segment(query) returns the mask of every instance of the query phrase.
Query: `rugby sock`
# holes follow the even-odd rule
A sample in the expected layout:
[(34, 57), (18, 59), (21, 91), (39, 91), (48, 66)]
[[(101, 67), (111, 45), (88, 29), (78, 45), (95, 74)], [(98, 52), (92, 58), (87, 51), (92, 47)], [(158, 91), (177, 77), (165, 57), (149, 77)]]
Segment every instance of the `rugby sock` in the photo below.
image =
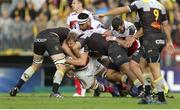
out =
[(16, 87), (20, 89), (25, 82), (24, 80), (20, 79), (18, 83), (17, 82)]
[(161, 78), (156, 79), (154, 82), (156, 86), (158, 93), (158, 100), (162, 102), (165, 101), (165, 96), (163, 90), (163, 86), (164, 82), (163, 77), (159, 77)]
[(127, 79), (128, 79), (127, 75), (123, 74), (125, 75), (122, 75), (121, 80), (122, 82), (126, 83)]
[(151, 92), (151, 76), (148, 74), (144, 74), (144, 78), (145, 90), (145, 96), (150, 96), (151, 94), (150, 90)]
[(77, 92), (80, 96), (81, 94), (81, 86), (80, 81), (76, 76), (74, 79), (75, 89), (76, 87), (76, 94)]
[(60, 85), (56, 83), (53, 83), (53, 85), (52, 89), (53, 93), (58, 93), (58, 90)]
[(106, 79), (107, 78), (106, 73), (105, 71), (104, 73), (102, 73), (101, 77)]
[(57, 70), (54, 76), (53, 85), (52, 90), (54, 93), (58, 93), (58, 90), (63, 78), (64, 74), (62, 71)]
[(133, 82), (133, 83), (138, 89), (139, 94), (142, 90), (143, 92), (143, 86), (141, 82), (137, 79), (134, 81)]
[(35, 68), (34, 70), (30, 65), (30, 67), (26, 69), (21, 77), (21, 78), (17, 84), (16, 83), (16, 87), (18, 87), (20, 89), (24, 83), (28, 81), (35, 72)]

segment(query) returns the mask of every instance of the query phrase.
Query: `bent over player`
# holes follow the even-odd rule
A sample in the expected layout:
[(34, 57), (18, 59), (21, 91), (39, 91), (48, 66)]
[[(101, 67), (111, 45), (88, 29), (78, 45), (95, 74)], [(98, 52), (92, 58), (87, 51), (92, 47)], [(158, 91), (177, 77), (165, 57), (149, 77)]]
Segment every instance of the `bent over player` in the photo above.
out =
[[(61, 45), (65, 39), (66, 39), (68, 34), (70, 30), (67, 28), (59, 27), (61, 28), (47, 29), (39, 33), (37, 37), (34, 41), (34, 48), (33, 52), (34, 52), (33, 58), (33, 62), (32, 65), (27, 68), (22, 75), (21, 78), (15, 86), (15, 87), (12, 88), (9, 93), (11, 97), (12, 96), (16, 96), (16, 95), (19, 91), (23, 84), (28, 81), (35, 72), (39, 69), (43, 62), (43, 56), (45, 52), (46, 51), (47, 51), (50, 57), (54, 63), (57, 69), (55, 75), (56, 76), (62, 80), (63, 77), (66, 69), (65, 64), (64, 66), (65, 60), (65, 56), (61, 47)], [(58, 95), (60, 97), (61, 97), (59, 93)]]

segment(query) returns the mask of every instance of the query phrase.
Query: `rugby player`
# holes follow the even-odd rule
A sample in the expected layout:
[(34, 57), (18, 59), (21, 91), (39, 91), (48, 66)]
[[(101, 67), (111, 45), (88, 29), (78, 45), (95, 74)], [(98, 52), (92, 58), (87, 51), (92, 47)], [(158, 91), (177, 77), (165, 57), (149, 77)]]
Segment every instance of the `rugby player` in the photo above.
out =
[[(33, 57), (33, 61), (31, 66), (30, 66), (25, 70), (17, 84), (9, 91), (10, 96), (16, 96), (16, 95), (24, 84), (28, 81), (35, 72), (39, 69), (43, 62), (43, 56), (46, 50), (54, 63), (56, 67), (55, 80), (53, 87), (59, 86), (59, 82), (55, 82), (61, 80), (63, 80), (62, 79), (67, 68), (66, 67), (64, 64), (65, 64), (65, 56), (61, 47), (61, 46), (63, 42), (67, 37), (67, 36), (70, 31), (68, 28), (61, 27), (59, 28), (47, 29), (42, 31), (39, 33), (34, 41), (34, 48), (33, 53), (34, 53)], [(55, 90), (57, 88), (53, 88), (54, 93), (52, 94), (56, 97), (61, 97), (61, 94), (59, 93)]]
[[(174, 52), (174, 48), (172, 44), (170, 30), (170, 28), (168, 24), (168, 21), (165, 8), (164, 7), (161, 3), (156, 0), (140, 0), (133, 2), (131, 5), (122, 7), (114, 8), (106, 13), (98, 15), (102, 17), (104, 16), (113, 15), (117, 15), (134, 11), (137, 11), (139, 15), (140, 20), (142, 24), (142, 28), (140, 30), (138, 34), (143, 34), (144, 40), (143, 39), (143, 44), (145, 51), (145, 55), (146, 61), (147, 61), (154, 80), (154, 82), (158, 91), (158, 99), (154, 101), (152, 99), (149, 95), (142, 99), (139, 103), (142, 104), (150, 104), (152, 103), (165, 104), (166, 102), (163, 90), (163, 77), (161, 76), (160, 69), (160, 55), (161, 51), (166, 44), (166, 48), (169, 53), (173, 53)], [(133, 43), (134, 39), (140, 37), (140, 36), (135, 35), (130, 40), (129, 38), (129, 43)], [(162, 28), (166, 34), (166, 40), (162, 35)], [(144, 83), (149, 83), (148, 81)]]

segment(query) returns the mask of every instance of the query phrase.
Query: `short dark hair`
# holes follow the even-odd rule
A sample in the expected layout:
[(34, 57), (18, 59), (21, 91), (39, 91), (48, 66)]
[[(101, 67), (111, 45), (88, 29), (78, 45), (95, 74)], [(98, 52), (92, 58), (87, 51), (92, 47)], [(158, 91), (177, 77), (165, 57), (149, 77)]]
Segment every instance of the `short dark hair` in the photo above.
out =
[(120, 17), (116, 17), (112, 20), (112, 24), (113, 30), (116, 30), (117, 31), (119, 27), (120, 25), (121, 27), (124, 23), (124, 22)]

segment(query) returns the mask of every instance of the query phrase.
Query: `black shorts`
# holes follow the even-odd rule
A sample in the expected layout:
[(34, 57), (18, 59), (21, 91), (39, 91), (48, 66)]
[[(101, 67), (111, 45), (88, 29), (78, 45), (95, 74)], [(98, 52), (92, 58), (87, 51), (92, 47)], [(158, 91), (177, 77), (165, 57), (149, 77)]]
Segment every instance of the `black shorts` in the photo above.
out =
[(45, 34), (47, 33), (42, 33), (41, 35), (40, 33), (34, 41), (34, 53), (39, 55), (43, 55), (45, 52), (46, 50), (50, 56), (61, 53), (63, 53), (63, 51), (60, 45), (60, 42), (58, 37), (52, 34), (49, 33)]
[(165, 39), (162, 35), (161, 33), (156, 33), (152, 34), (144, 35), (143, 45), (144, 47), (145, 57), (148, 63), (152, 62), (150, 63), (160, 62), (160, 54), (165, 45)]
[(110, 62), (107, 67), (108, 69), (117, 70), (115, 71), (120, 71), (120, 67), (119, 66), (114, 64), (115, 63)]
[(119, 67), (119, 69), (121, 65), (127, 62), (129, 62), (129, 59), (127, 53), (127, 49), (126, 49), (114, 42), (110, 44), (108, 48), (108, 55), (114, 66), (116, 66), (116, 68)]
[(145, 54), (144, 49), (144, 47), (142, 46), (136, 50), (133, 54), (131, 58), (131, 60), (133, 60), (137, 62), (138, 64), (140, 62), (140, 58), (143, 57), (145, 58), (144, 52)]

